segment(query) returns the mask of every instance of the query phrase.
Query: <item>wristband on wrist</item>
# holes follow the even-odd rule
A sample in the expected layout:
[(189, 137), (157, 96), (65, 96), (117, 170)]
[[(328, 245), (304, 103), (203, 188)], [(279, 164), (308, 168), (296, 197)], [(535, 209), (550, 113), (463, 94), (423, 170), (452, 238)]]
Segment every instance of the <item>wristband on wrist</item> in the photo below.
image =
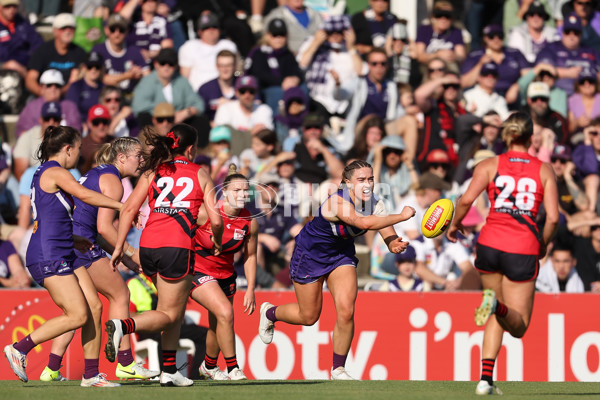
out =
[(126, 251), (124, 252), (128, 257), (132, 257), (134, 255), (135, 251), (135, 249), (130, 245), (128, 245), (128, 247)]

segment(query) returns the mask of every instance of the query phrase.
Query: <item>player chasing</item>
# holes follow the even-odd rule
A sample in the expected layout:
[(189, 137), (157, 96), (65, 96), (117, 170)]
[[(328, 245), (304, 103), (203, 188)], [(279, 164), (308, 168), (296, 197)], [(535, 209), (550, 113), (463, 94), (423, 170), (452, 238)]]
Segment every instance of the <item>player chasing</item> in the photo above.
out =
[[(244, 311), (251, 315), (255, 309), (255, 299), (254, 292), (257, 263), (256, 259), (258, 231), (258, 223), (251, 216), (245, 206), (249, 196), (249, 182), (245, 176), (237, 172), (235, 165), (231, 164), (223, 185), (223, 199), (218, 205), (225, 229), (223, 233), (222, 248), (220, 255), (212, 255), (211, 224), (204, 207), (200, 208), (198, 219), (199, 227), (196, 232), (196, 260), (191, 298), (209, 310), (209, 329), (207, 333), (205, 358), (199, 369), (200, 375), (212, 380), (247, 380), (244, 372), (238, 367), (235, 345), (233, 297), (236, 291), (236, 274), (234, 270), (234, 254), (243, 250), (245, 276), (248, 283), (243, 302)], [(221, 371), (217, 365), (218, 353), (222, 351), (227, 367), (227, 372)]]
[(106, 322), (107, 340), (105, 351), (108, 360), (114, 363), (123, 336), (135, 332), (162, 332), (163, 365), (160, 380), (161, 386), (191, 386), (193, 381), (183, 376), (177, 369), (175, 361), (180, 329), (192, 283), (194, 264), (194, 234), (199, 209), (204, 202), (213, 234), (211, 238), (213, 255), (218, 255), (221, 249), (221, 239), (223, 231), (223, 224), (212, 194), (214, 185), (207, 173), (198, 165), (191, 163), (196, 153), (197, 133), (194, 127), (184, 124), (178, 124), (165, 136), (160, 136), (154, 128), (147, 127), (147, 143), (152, 149), (144, 164), (143, 171), (136, 187), (124, 205), (120, 215), (117, 241), (111, 263), (115, 268), (127, 250), (124, 245), (129, 228), (140, 207), (148, 197), (151, 212), (140, 240), (140, 259), (144, 274), (151, 278), (157, 289), (158, 301), (156, 310), (150, 310), (126, 319), (112, 319)]
[[(448, 230), (447, 238), (455, 243), (457, 239), (457, 231), (462, 230), (461, 222), (466, 215), (474, 200), (486, 189), (491, 203), (490, 212), (478, 240), (475, 267), (479, 270), (484, 290), (482, 304), (475, 310), (475, 323), (479, 326), (485, 325), (482, 352), (482, 370), (481, 379), (476, 388), (476, 394), (483, 395), (502, 393), (493, 385), (493, 373), (495, 362), (501, 347), (503, 334), (505, 330), (518, 339), (524, 335), (529, 325), (532, 311), (536, 279), (539, 267), (539, 259), (545, 255), (546, 248), (556, 231), (559, 219), (557, 187), (552, 167), (527, 153), (533, 132), (533, 123), (528, 115), (520, 112), (511, 115), (503, 124), (502, 137), (508, 148), (506, 153), (485, 160), (476, 167), (472, 181), (463, 196), (458, 200), (455, 217)], [(546, 214), (545, 224), (541, 236), (535, 220), (543, 203)]]
[(85, 371), (80, 385), (84, 387), (115, 387), (121, 385), (107, 381), (105, 374), (98, 372), (98, 357), (100, 349), (100, 342), (86, 295), (93, 293), (97, 298), (96, 291), (86, 268), (74, 268), (75, 256), (74, 247), (83, 252), (91, 250), (92, 244), (89, 240), (73, 235), (72, 215), (73, 211), (73, 195), (89, 205), (120, 210), (122, 204), (118, 201), (80, 185), (67, 170), (77, 165), (81, 144), (81, 135), (77, 130), (66, 126), (46, 128), (38, 153), (38, 157), (41, 163), (34, 175), (31, 188), (31, 200), (34, 223), (33, 233), (27, 249), (26, 261), (27, 267), (32, 277), (39, 285), (44, 286), (57, 306), (63, 310), (63, 314), (50, 319), (18, 342), (4, 347), (4, 352), (13, 371), (21, 381), (27, 382), (28, 378), (26, 373), (27, 355), (36, 345), (81, 327), (81, 335), (84, 355)]
[(357, 295), (357, 277), (356, 268), (358, 261), (355, 255), (354, 238), (364, 234), (369, 230), (379, 230), (391, 253), (401, 253), (409, 245), (396, 235), (393, 225), (414, 216), (415, 210), (411, 207), (405, 207), (400, 214), (383, 215), (386, 207), (373, 195), (374, 181), (372, 166), (365, 161), (354, 161), (344, 168), (340, 188), (321, 205), (315, 218), (306, 224), (296, 238), (296, 243), (290, 265), (290, 272), (298, 302), (276, 306), (265, 301), (260, 308), (259, 336), (266, 345), (272, 342), (275, 322), (280, 321), (291, 324), (309, 326), (316, 323), (321, 313), (323, 297), (322, 290), (325, 280), (332, 295), (336, 312), (336, 322), (333, 333), (333, 359), (331, 373), (331, 380), (355, 380), (346, 372), (345, 364), (354, 334), (354, 312)]

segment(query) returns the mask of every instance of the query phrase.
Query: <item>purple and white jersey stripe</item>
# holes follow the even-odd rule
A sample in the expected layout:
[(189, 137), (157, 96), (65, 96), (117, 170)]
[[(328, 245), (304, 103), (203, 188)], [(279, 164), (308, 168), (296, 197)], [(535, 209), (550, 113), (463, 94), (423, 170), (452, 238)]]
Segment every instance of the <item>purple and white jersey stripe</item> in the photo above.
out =
[(31, 202), (34, 221), (33, 233), (27, 249), (26, 258), (26, 265), (31, 265), (47, 261), (57, 261), (61, 260), (72, 261), (75, 257), (73, 249), (73, 232), (72, 213), (74, 204), (73, 199), (69, 194), (60, 189), (56, 192), (52, 193), (45, 192), (40, 185), (40, 178), (47, 169), (54, 167), (62, 168), (57, 161), (47, 161), (38, 167), (33, 177), (31, 188)]

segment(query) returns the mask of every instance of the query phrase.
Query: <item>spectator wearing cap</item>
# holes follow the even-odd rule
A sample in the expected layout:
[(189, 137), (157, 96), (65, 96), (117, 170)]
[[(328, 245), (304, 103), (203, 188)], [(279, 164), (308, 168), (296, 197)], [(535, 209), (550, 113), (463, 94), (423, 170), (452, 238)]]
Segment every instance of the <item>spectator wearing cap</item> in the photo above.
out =
[(228, 125), (237, 130), (250, 133), (255, 134), (262, 129), (273, 129), (273, 113), (269, 106), (257, 102), (258, 84), (256, 78), (250, 75), (246, 75), (237, 79), (235, 86), (237, 100), (226, 102), (218, 107), (215, 117), (213, 122), (215, 126), (222, 125)]
[(582, 70), (586, 68), (597, 73), (600, 66), (600, 57), (595, 49), (581, 46), (581, 38), (583, 27), (580, 19), (574, 12), (565, 18), (563, 22), (561, 40), (547, 44), (539, 53), (536, 60), (536, 64), (541, 63), (548, 63), (556, 68), (558, 80), (556, 82), (556, 86), (564, 90), (569, 96), (574, 93), (574, 85)]
[(415, 89), (421, 82), (422, 78), (420, 70), (420, 66), (408, 37), (407, 20), (400, 20), (394, 24), (388, 33), (385, 48), (387, 54), (388, 54), (390, 66), (388, 74), (388, 78), (397, 83), (408, 83)]
[(63, 112), (59, 102), (54, 101), (43, 103), (37, 124), (21, 134), (18, 138), (13, 150), (14, 170), (15, 177), (20, 180), (22, 175), (27, 168), (34, 165), (38, 165), (39, 161), (37, 157), (37, 151), (42, 141), (43, 134), (48, 126), (59, 126), (63, 118)]
[(394, 258), (394, 263), (397, 270), (397, 277), (393, 279), (387, 280), (377, 289), (381, 292), (420, 292), (425, 289), (423, 282), (416, 274), (416, 253), (413, 246), (410, 245), (401, 253), (390, 256)]
[(597, 212), (598, 208), (598, 192), (600, 188), (600, 118), (596, 118), (590, 122), (590, 125), (583, 130), (585, 140), (574, 149), (572, 158), (578, 171), (582, 176), (586, 194), (590, 202), (589, 206), (589, 210)]
[(142, 78), (134, 90), (132, 109), (138, 120), (140, 128), (151, 123), (151, 112), (158, 103), (167, 102), (173, 105), (175, 109), (175, 124), (185, 122), (197, 128), (200, 134), (199, 145), (206, 146), (209, 128), (208, 120), (202, 116), (205, 108), (203, 101), (190, 85), (188, 81), (177, 72), (178, 68), (177, 52), (172, 48), (165, 48), (160, 50), (154, 61), (154, 71)]
[(146, 62), (149, 63), (156, 57), (162, 48), (172, 48), (173, 46), (171, 29), (168, 20), (157, 13), (159, 1), (134, 0), (130, 0), (117, 12), (131, 24), (131, 30), (128, 35), (127, 40), (128, 44), (139, 48)]
[(287, 41), (288, 47), (292, 53), (297, 54), (303, 42), (310, 36), (315, 35), (317, 31), (322, 25), (322, 17), (318, 12), (304, 5), (304, 0), (284, 0), (282, 5), (273, 9), (264, 19), (265, 26), (268, 26), (271, 20), (277, 18), (281, 19), (285, 22), (288, 32)]
[(213, 181), (217, 185), (222, 184), (228, 173), (230, 164), (234, 164), (239, 167), (240, 163), (239, 158), (235, 155), (231, 154), (231, 149), (232, 133), (230, 128), (224, 125), (214, 127), (210, 130), (209, 139), (209, 144), (207, 154), (211, 160), (211, 170), (210, 174)]
[(430, 24), (422, 24), (417, 28), (416, 44), (417, 60), (423, 64), (427, 64), (432, 58), (440, 58), (457, 69), (466, 56), (466, 51), (461, 30), (453, 26), (454, 16), (454, 9), (451, 2), (444, 0), (435, 2), (430, 17)]
[(347, 152), (352, 145), (356, 123), (363, 117), (370, 114), (376, 114), (387, 123), (392, 122), (404, 115), (404, 109), (399, 105), (398, 96), (398, 92), (396, 84), (386, 78), (388, 66), (387, 55), (383, 49), (375, 48), (367, 55), (368, 72), (365, 77), (359, 79), (349, 110), (346, 116), (346, 123), (342, 134), (337, 136), (332, 144), (342, 153)]
[(20, 0), (2, 0), (0, 3), (0, 39), (0, 65), (3, 70), (13, 70), (19, 73), (23, 79), (27, 76), (27, 66), (31, 55), (34, 50), (44, 42), (41, 37), (27, 19), (23, 18), (18, 12), (18, 8), (20, 4)]
[(126, 38), (129, 31), (129, 23), (124, 17), (119, 14), (111, 14), (104, 28), (106, 39), (103, 43), (97, 43), (91, 51), (96, 53), (102, 58), (105, 71), (102, 82), (106, 85), (119, 87), (124, 93), (128, 95), (132, 93), (135, 86), (141, 77), (150, 73), (150, 67), (138, 47), (134, 45), (127, 45)]
[(279, 142), (282, 143), (290, 136), (300, 136), (303, 119), (309, 114), (309, 99), (305, 92), (299, 87), (294, 87), (285, 91), (282, 98), (283, 102), (283, 107), (281, 112), (275, 118), (275, 129), (277, 133)]
[(83, 74), (82, 78), (72, 83), (65, 95), (65, 99), (69, 100), (78, 105), (80, 115), (87, 115), (87, 113), (92, 106), (99, 103), (99, 96), (101, 91), (104, 86), (102, 79), (104, 73), (103, 64), (103, 60), (97, 52), (91, 51), (85, 63), (80, 67)]
[(31, 55), (27, 68), (26, 85), (27, 89), (33, 94), (37, 96), (41, 95), (41, 88), (38, 82), (41, 74), (48, 69), (56, 69), (62, 74), (63, 80), (63, 84), (62, 93), (65, 93), (71, 83), (79, 79), (79, 67), (87, 58), (86, 52), (81, 48), (73, 43), (76, 22), (75, 17), (71, 14), (63, 13), (56, 16), (52, 25), (53, 39), (44, 43), (37, 47)]
[(218, 72), (218, 77), (203, 84), (197, 92), (203, 100), (206, 106), (205, 114), (212, 123), (218, 107), (222, 104), (236, 98), (235, 93), (235, 79), (236, 61), (237, 59), (236, 54), (228, 50), (222, 50), (217, 54), (216, 61), (216, 65)]
[(488, 111), (492, 110), (496, 111), (502, 120), (506, 119), (509, 114), (506, 99), (494, 90), (498, 81), (499, 72), (497, 64), (493, 62), (488, 62), (480, 68), (476, 84), (473, 88), (469, 89), (464, 92), (464, 98), (466, 102), (465, 109), (469, 112), (479, 117), (483, 117)]
[(471, 51), (461, 67), (461, 84), (464, 89), (473, 86), (478, 80), (485, 65), (492, 63), (497, 64), (497, 82), (495, 87), (495, 91), (502, 96), (506, 98), (506, 102), (510, 104), (514, 103), (518, 97), (518, 81), (520, 77), (528, 72), (531, 66), (525, 57), (519, 50), (504, 46), (504, 32), (501, 26), (496, 24), (492, 24), (485, 27), (483, 31), (483, 40), (484, 46), (482, 49)]
[(94, 105), (89, 110), (86, 123), (87, 129), (87, 135), (82, 139), (78, 169), (83, 175), (92, 168), (95, 158), (97, 150), (104, 144), (109, 142), (113, 139), (109, 134), (109, 128), (111, 120), (110, 114), (107, 108), (101, 105)]
[(302, 136), (289, 138), (283, 143), (283, 151), (293, 151), (296, 155), (296, 177), (301, 181), (307, 183), (315, 183), (319, 184), (328, 179), (339, 181), (343, 170), (344, 166), (336, 152), (323, 137), (325, 122), (323, 116), (317, 113), (311, 113), (306, 116), (303, 122)]
[(381, 1), (375, 0), (369, 0), (368, 6), (365, 10), (352, 15), (351, 21), (352, 27), (356, 35), (357, 50), (361, 56), (365, 56), (374, 48), (383, 48), (385, 44), (387, 34), (389, 30), (398, 19), (395, 15), (390, 12), (390, 2), (386, 0)]
[(113, 86), (104, 86), (101, 91), (99, 96), (98, 103), (104, 106), (108, 109), (111, 116), (111, 123), (109, 127), (109, 131), (110, 135), (116, 138), (128, 136), (137, 137), (139, 132), (139, 128), (136, 119), (133, 114), (130, 106), (124, 104), (122, 96), (122, 92), (120, 88)]
[(550, 129), (555, 135), (555, 140), (560, 143), (565, 144), (569, 143), (571, 136), (569, 132), (567, 120), (558, 113), (549, 107), (549, 103), (550, 91), (548, 86), (543, 82), (531, 82), (527, 90), (527, 106), (523, 111), (529, 113), (535, 125)]
[(579, 132), (589, 125), (590, 121), (595, 118), (600, 116), (600, 93), (598, 93), (598, 87), (597, 74), (591, 70), (584, 69), (580, 73), (575, 85), (575, 93), (570, 96), (568, 100), (569, 118), (569, 129), (571, 133)]
[(42, 105), (47, 102), (56, 101), (60, 102), (63, 115), (61, 125), (68, 125), (80, 131), (82, 126), (81, 119), (77, 105), (73, 102), (69, 100), (61, 100), (61, 91), (64, 87), (65, 83), (63, 76), (58, 70), (52, 69), (44, 71), (40, 78), (40, 97), (28, 102), (20, 114), (16, 126), (16, 132), (18, 136), (29, 129), (39, 124), (39, 117), (41, 113)]
[(375, 185), (379, 184), (381, 189), (378, 194), (384, 202), (387, 210), (392, 210), (396, 209), (401, 200), (408, 192), (411, 187), (416, 187), (418, 183), (418, 175), (413, 164), (405, 161), (404, 153), (406, 149), (405, 143), (401, 137), (394, 135), (390, 135), (383, 138), (379, 143), (375, 145), (367, 160), (372, 162)]
[(175, 108), (170, 103), (166, 102), (161, 102), (156, 105), (153, 110), (152, 118), (152, 122), (154, 126), (161, 135), (166, 136), (168, 132), (172, 129), (175, 123)]
[(315, 105), (322, 114), (328, 116), (342, 116), (346, 113), (357, 84), (359, 76), (367, 72), (366, 68), (356, 51), (354, 47), (355, 37), (347, 17), (343, 16), (329, 16), (323, 23), (320, 29), (303, 43), (299, 50), (297, 58), (300, 66), (306, 73), (306, 82), (309, 90), (309, 94)]
[[(598, 4), (597, 0), (566, 0), (562, 5), (561, 9), (562, 15), (567, 16), (574, 12), (581, 20), (582, 28), (581, 43), (582, 47), (587, 47), (597, 49), (600, 44), (600, 12), (598, 12)], [(562, 34), (562, 26), (558, 29)]]
[[(467, 112), (461, 103), (462, 98), (460, 88), (460, 78), (455, 72), (447, 72), (441, 76), (431, 79), (418, 87), (414, 95), (416, 104), (424, 114), (423, 134), (419, 135), (415, 151), (417, 161), (422, 165), (428, 152), (434, 149), (442, 149), (450, 153), (454, 165), (459, 161), (454, 148), (454, 143), (458, 142), (456, 132), (456, 120)], [(437, 99), (435, 94), (441, 91), (441, 96)]]
[(274, 18), (269, 23), (263, 39), (264, 44), (251, 50), (245, 61), (244, 74), (256, 77), (261, 92), (261, 96), (265, 102), (272, 110), (274, 115), (278, 115), (279, 101), (283, 97), (283, 92), (293, 87), (299, 86), (302, 81), (304, 75), (300, 69), (294, 55), (290, 51), (287, 46), (287, 28), (284, 21), (279, 18)]
[[(556, 144), (551, 155), (551, 164), (557, 179), (558, 198), (561, 213), (568, 220), (584, 218), (591, 218), (590, 202), (585, 192), (585, 188), (578, 173), (576, 175), (576, 167), (572, 160), (572, 153), (570, 147), (562, 144)], [(579, 231), (574, 234), (582, 234), (583, 232)], [(589, 236), (589, 229), (587, 233)]]
[(543, 62), (538, 64), (537, 64), (526, 74), (521, 77), (518, 82), (519, 86), (519, 96), (521, 100), (521, 105), (525, 107), (527, 96), (527, 89), (530, 83), (534, 81), (539, 81), (547, 84), (550, 89), (550, 98), (549, 105), (551, 109), (557, 112), (562, 116), (566, 118), (568, 117), (568, 112), (567, 108), (568, 98), (566, 92), (555, 85), (557, 78), (557, 73), (556, 68), (552, 65)]
[(228, 50), (234, 54), (238, 53), (237, 45), (228, 39), (220, 39), (220, 28), (219, 21), (216, 15), (212, 13), (200, 15), (197, 23), (198, 29), (198, 39), (191, 39), (185, 42), (183, 46), (179, 49), (179, 57), (181, 70), (181, 74), (189, 81), (195, 92), (205, 83), (219, 77), (219, 72), (216, 62), (217, 54), (223, 50)]
[(507, 47), (519, 50), (522, 53), (529, 63), (534, 63), (538, 53), (547, 44), (559, 40), (559, 36), (556, 28), (546, 23), (550, 17), (545, 7), (539, 0), (532, 1), (527, 10), (523, 16), (523, 22), (519, 25), (514, 27), (509, 31), (507, 39)]

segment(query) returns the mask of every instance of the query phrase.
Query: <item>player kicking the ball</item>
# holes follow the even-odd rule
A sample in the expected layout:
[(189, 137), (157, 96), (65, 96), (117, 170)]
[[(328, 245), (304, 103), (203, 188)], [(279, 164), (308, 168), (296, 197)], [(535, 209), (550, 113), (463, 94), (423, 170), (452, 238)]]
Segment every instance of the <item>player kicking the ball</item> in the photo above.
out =
[[(447, 233), (448, 240), (457, 241), (457, 231), (462, 229), (461, 223), (475, 199), (487, 188), (491, 204), (490, 212), (478, 240), (475, 266), (480, 272), (483, 288), (483, 301), (475, 313), (475, 323), (479, 326), (485, 325), (482, 353), (482, 370), (481, 379), (476, 388), (476, 394), (485, 395), (501, 392), (493, 385), (493, 369), (501, 346), (504, 329), (517, 339), (524, 335), (528, 327), (532, 311), (536, 279), (539, 267), (539, 258), (545, 254), (547, 245), (555, 233), (559, 219), (557, 187), (552, 167), (527, 153), (533, 132), (533, 123), (528, 115), (520, 112), (511, 115), (503, 124), (502, 137), (508, 148), (507, 153), (483, 161), (475, 169), (472, 181), (465, 193), (458, 201), (455, 217)], [(546, 212), (545, 224), (541, 236), (536, 223), (537, 214), (542, 203)]]
[(415, 210), (411, 207), (405, 207), (401, 213), (384, 216), (385, 206), (373, 196), (374, 179), (372, 167), (364, 161), (354, 161), (344, 168), (342, 182), (337, 192), (333, 194), (321, 205), (315, 218), (306, 224), (296, 238), (296, 243), (290, 265), (290, 272), (298, 302), (276, 306), (269, 303), (262, 303), (260, 310), (259, 335), (264, 344), (270, 344), (273, 338), (274, 322), (280, 321), (296, 325), (311, 326), (318, 320), (322, 309), (322, 288), (325, 280), (332, 295), (337, 316), (333, 334), (333, 362), (331, 372), (331, 380), (354, 380), (345, 370), (345, 362), (352, 342), (354, 330), (354, 310), (357, 293), (357, 279), (356, 268), (358, 261), (355, 255), (354, 238), (365, 233), (369, 230), (378, 230), (392, 253), (399, 253), (405, 250), (408, 244), (396, 235), (393, 225), (414, 216)]

